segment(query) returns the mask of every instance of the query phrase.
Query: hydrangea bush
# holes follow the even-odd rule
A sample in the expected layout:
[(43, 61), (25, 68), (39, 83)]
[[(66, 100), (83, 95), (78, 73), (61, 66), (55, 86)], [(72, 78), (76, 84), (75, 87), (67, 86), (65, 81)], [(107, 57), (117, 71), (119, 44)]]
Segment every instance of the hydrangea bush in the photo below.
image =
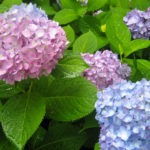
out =
[(150, 0), (53, 0), (1, 0), (0, 3), (0, 150), (101, 150), (148, 150), (150, 146), (150, 107), (149, 103), (150, 95), (150, 52), (149, 54), (150, 43), (149, 39), (150, 35)]

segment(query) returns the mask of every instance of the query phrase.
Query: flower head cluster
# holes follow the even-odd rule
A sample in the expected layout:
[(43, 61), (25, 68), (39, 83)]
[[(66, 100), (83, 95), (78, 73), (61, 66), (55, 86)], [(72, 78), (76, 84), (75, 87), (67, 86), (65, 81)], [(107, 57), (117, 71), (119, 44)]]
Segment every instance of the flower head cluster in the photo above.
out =
[(130, 67), (125, 64), (121, 64), (120, 60), (119, 60), (117, 55), (108, 50), (106, 50), (102, 52), (98, 51), (94, 54), (90, 54), (88, 53), (82, 54), (84, 61), (91, 67), (84, 71), (84, 76), (94, 84), (98, 87), (97, 88), (101, 90), (101, 89), (105, 88), (114, 83), (114, 81), (118, 81), (119, 82), (123, 81), (123, 79), (125, 79), (130, 75), (130, 71), (131, 71)]
[(101, 147), (102, 150), (149, 150), (150, 142), (150, 81), (143, 79), (143, 80), (133, 83), (129, 81), (128, 82), (124, 80), (122, 83), (117, 83), (110, 86), (97, 94), (98, 98), (98, 100), (95, 105), (96, 110), (97, 114), (96, 113), (96, 118), (101, 126), (100, 140), (99, 140)]
[(143, 38), (146, 39), (150, 39), (150, 8), (148, 8), (148, 10), (146, 12), (135, 9), (128, 13), (123, 19), (126, 24), (130, 30), (132, 35), (133, 39)]
[(59, 26), (57, 22), (52, 21), (48, 19), (45, 13), (34, 5), (30, 4), (28, 6), (24, 4), (18, 6), (13, 6), (9, 11), (5, 13), (0, 15), (0, 79), (5, 81), (10, 84), (12, 84), (16, 81), (20, 81), (29, 77), (32, 78), (38, 78), (43, 75), (47, 75), (51, 73), (52, 69), (54, 68), (57, 63), (58, 59), (62, 57), (63, 52), (66, 47), (67, 41), (65, 33), (63, 29)]

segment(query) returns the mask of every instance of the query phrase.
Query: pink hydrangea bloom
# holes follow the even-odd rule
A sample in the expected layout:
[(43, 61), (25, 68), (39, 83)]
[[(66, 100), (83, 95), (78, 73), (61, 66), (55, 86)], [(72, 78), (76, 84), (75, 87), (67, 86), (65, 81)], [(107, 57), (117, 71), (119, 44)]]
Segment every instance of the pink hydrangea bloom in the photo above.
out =
[(94, 84), (96, 85), (96, 86), (99, 90), (103, 89), (107, 87), (115, 82), (121, 82), (129, 76), (131, 71), (130, 67), (125, 64), (121, 64), (120, 60), (119, 60), (117, 55), (108, 50), (106, 50), (103, 52), (98, 51), (94, 54), (91, 54), (87, 53), (81, 54), (84, 61), (91, 67), (84, 71), (84, 76)]
[[(23, 80), (27, 78), (38, 78), (43, 75), (47, 75), (51, 73), (52, 70), (56, 65), (58, 61), (62, 56), (62, 54), (68, 42), (67, 43), (66, 35), (64, 31), (58, 24), (58, 23), (51, 20), (48, 20), (47, 16), (44, 15), (43, 11), (37, 9), (34, 5), (30, 4), (30, 8), (26, 9), (22, 9), (22, 12), (20, 8), (28, 6), (24, 5), (13, 8), (15, 9), (10, 9), (10, 11), (0, 15), (0, 79), (5, 81), (10, 84), (14, 84), (16, 80), (17, 81)], [(36, 16), (35, 18), (33, 13), (36, 8)], [(18, 13), (12, 13), (16, 9)], [(18, 19), (19, 14), (22, 16)], [(30, 13), (32, 14), (30, 18)], [(15, 17), (16, 14), (16, 19)]]

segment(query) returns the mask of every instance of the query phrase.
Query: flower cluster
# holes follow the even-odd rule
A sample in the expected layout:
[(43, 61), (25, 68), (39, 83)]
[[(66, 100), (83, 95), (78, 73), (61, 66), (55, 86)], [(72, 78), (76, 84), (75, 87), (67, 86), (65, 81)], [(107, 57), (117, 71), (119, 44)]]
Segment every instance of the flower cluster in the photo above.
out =
[(47, 75), (51, 73), (52, 69), (54, 68), (58, 61), (58, 59), (62, 57), (62, 54), (67, 45), (67, 41), (66, 36), (64, 31), (58, 24), (58, 23), (48, 19), (45, 13), (40, 9), (36, 8), (36, 6), (31, 4), (27, 5), (23, 4), (19, 6), (13, 6), (9, 11), (5, 13), (0, 15), (0, 79), (5, 81), (10, 84), (14, 84), (16, 81), (20, 81), (25, 79), (29, 77), (32, 78), (38, 78), (43, 75)]
[(114, 81), (119, 82), (123, 81), (123, 79), (125, 79), (129, 76), (131, 71), (130, 67), (125, 64), (121, 64), (120, 60), (119, 60), (117, 55), (108, 50), (106, 50), (102, 52), (98, 51), (94, 54), (91, 54), (87, 53), (81, 54), (84, 60), (84, 61), (91, 67), (84, 71), (83, 75), (94, 84), (98, 87), (97, 88), (101, 90), (101, 89), (105, 88), (114, 83)]
[(122, 83), (117, 83), (110, 86), (97, 94), (98, 98), (98, 100), (95, 105), (96, 110), (97, 114), (96, 113), (96, 118), (101, 126), (100, 140), (99, 140), (101, 147), (102, 150), (149, 150), (150, 142), (150, 81), (143, 79), (143, 80), (133, 83), (129, 81), (128, 82), (124, 80)]
[(126, 24), (130, 30), (132, 35), (133, 39), (143, 38), (146, 39), (150, 39), (150, 8), (148, 8), (148, 10), (146, 12), (135, 9), (128, 13), (123, 19)]

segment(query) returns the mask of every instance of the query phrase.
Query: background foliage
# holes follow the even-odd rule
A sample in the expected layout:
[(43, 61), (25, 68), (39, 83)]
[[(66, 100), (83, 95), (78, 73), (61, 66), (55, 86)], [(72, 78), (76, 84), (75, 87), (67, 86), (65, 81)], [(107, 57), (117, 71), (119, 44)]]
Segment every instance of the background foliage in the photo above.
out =
[[(150, 4), (149, 0), (96, 0), (89, 0), (87, 5), (82, 5), (81, 3), (74, 0), (59, 0), (59, 4), (54, 0), (1, 0), (0, 11), (2, 13), (8, 10), (12, 5), (31, 2), (45, 10), (49, 18), (59, 22), (65, 31), (69, 42), (67, 49), (65, 51), (64, 56), (60, 61), (49, 77), (43, 77), (38, 80), (36, 79), (29, 79), (16, 84), (15, 86), (8, 85), (1, 81), (0, 82), (0, 120), (1, 124), (0, 131), (0, 150), (15, 150), (19, 149), (30, 150), (77, 150), (92, 149), (96, 150), (100, 149), (97, 143), (100, 128), (95, 120), (94, 104), (96, 100), (96, 87), (82, 76), (83, 71), (88, 67), (81, 58), (80, 53), (88, 52), (93, 53), (99, 50), (109, 49), (118, 54), (122, 62), (125, 62), (132, 67), (132, 72), (130, 80), (135, 81), (145, 78), (150, 79), (150, 51), (150, 41), (142, 39), (133, 40), (127, 27), (124, 23), (122, 18), (126, 15), (126, 13), (135, 8), (146, 10)], [(102, 10), (103, 12), (97, 15), (93, 15), (97, 10)]]

